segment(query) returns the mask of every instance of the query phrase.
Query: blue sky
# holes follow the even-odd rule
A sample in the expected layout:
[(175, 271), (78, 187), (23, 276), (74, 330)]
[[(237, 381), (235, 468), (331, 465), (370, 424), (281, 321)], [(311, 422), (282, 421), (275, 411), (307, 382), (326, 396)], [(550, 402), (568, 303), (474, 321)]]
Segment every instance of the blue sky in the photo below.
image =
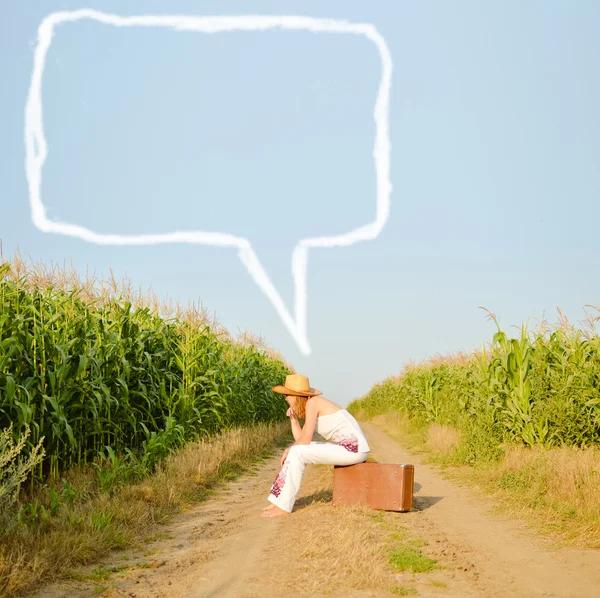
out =
[[(596, 231), (600, 214), (600, 65), (600, 6), (596, 1), (410, 2), (264, 2), (49, 2), (0, 3), (0, 235), (6, 255), (19, 249), (37, 261), (72, 261), (77, 269), (125, 275), (164, 298), (202, 301), (230, 330), (247, 329), (261, 334), (332, 399), (344, 405), (411, 360), (475, 347), (489, 339), (494, 329), (478, 306), (492, 309), (506, 328), (546, 315), (553, 320), (558, 305), (573, 320), (582, 319), (584, 304), (600, 303)], [(277, 314), (231, 249), (184, 245), (105, 247), (38, 231), (31, 222), (24, 168), (24, 112), (38, 24), (50, 11), (92, 8), (117, 14), (295, 14), (373, 23), (388, 42), (394, 64), (390, 111), (393, 193), (390, 219), (378, 239), (345, 248), (312, 250), (309, 259), (308, 333), (313, 352), (303, 357)], [(293, 299), (289, 252), (300, 238), (347, 231), (373, 219), (375, 207), (372, 113), (381, 67), (375, 46), (358, 36), (283, 32), (202, 34), (114, 28), (88, 21), (58, 26), (50, 51), (43, 86), (44, 123), (50, 152), (44, 170), (42, 193), (50, 217), (111, 233), (168, 232), (177, 228), (226, 231), (249, 238), (286, 302)]]

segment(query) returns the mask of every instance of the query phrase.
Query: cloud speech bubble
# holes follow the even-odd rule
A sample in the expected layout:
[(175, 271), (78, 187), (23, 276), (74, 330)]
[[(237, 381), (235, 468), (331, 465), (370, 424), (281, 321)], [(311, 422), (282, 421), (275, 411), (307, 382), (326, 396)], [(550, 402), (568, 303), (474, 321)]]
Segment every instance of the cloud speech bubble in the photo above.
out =
[[(33, 224), (41, 231), (74, 237), (100, 245), (145, 245), (165, 243), (189, 243), (237, 248), (239, 257), (251, 276), (268, 298), (303, 354), (309, 355), (311, 351), (307, 333), (307, 277), (309, 249), (348, 246), (358, 242), (377, 238), (389, 216), (391, 188), (390, 171), (389, 103), (391, 84), (392, 61), (386, 42), (372, 24), (362, 24), (300, 16), (219, 16), (147, 15), (122, 17), (93, 10), (84, 9), (75, 11), (55, 12), (48, 15), (40, 24), (32, 74), (25, 114), (25, 165)], [(258, 258), (248, 239), (226, 233), (202, 231), (175, 231), (168, 233), (135, 235), (101, 234), (80, 225), (49, 220), (41, 195), (42, 171), (48, 152), (42, 117), (42, 78), (48, 52), (56, 25), (89, 18), (102, 23), (119, 27), (160, 27), (183, 31), (210, 33), (242, 31), (263, 31), (272, 29), (303, 30), (319, 33), (346, 33), (364, 36), (375, 44), (382, 62), (382, 72), (374, 110), (375, 136), (373, 153), (376, 178), (376, 215), (373, 221), (340, 235), (325, 237), (312, 237), (299, 240), (292, 252), (292, 272), (294, 283), (294, 313), (290, 313)]]

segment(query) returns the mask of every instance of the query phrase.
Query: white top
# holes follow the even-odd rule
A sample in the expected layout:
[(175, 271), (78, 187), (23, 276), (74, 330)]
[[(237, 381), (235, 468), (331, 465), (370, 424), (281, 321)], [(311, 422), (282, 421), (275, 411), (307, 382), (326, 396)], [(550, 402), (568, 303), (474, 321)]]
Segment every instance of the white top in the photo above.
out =
[(333, 413), (323, 416), (318, 416), (316, 424), (316, 432), (330, 442), (344, 446), (348, 450), (355, 453), (360, 452), (369, 452), (370, 448), (363, 432), (355, 418), (345, 409), (341, 409)]

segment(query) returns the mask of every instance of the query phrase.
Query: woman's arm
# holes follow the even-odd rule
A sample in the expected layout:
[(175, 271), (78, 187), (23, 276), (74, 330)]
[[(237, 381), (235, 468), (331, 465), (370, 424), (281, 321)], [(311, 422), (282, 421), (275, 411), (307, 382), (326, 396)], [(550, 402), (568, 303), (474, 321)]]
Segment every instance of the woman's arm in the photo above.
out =
[[(298, 445), (305, 445), (310, 444), (315, 430), (318, 413), (318, 406), (315, 400), (308, 402), (306, 407), (305, 422), (304, 426), (300, 427), (297, 416), (291, 407), (286, 414), (289, 416), (295, 441), (291, 446)], [(281, 466), (283, 466), (291, 447), (287, 447), (284, 452), (281, 459)]]
[(312, 440), (316, 425), (316, 422), (318, 414), (318, 405), (316, 401), (312, 400), (307, 402), (304, 426), (300, 429), (301, 433), (297, 439), (296, 436), (294, 445), (308, 445)]
[(295, 442), (300, 438), (302, 431), (298, 418), (291, 406), (288, 410), (287, 414), (290, 418), (291, 429)]

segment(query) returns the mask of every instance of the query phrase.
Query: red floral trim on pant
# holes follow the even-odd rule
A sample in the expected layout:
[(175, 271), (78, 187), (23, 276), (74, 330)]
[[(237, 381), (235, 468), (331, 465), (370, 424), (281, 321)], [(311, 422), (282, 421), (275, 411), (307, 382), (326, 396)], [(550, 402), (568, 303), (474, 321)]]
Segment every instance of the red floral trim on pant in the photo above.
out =
[(341, 445), (349, 451), (354, 453), (358, 453), (358, 440), (355, 436), (351, 435), (340, 437), (334, 440), (335, 444)]
[(288, 469), (289, 461), (290, 460), (286, 459), (271, 489), (270, 494), (272, 494), (276, 497), (279, 497), (285, 483), (287, 470)]

